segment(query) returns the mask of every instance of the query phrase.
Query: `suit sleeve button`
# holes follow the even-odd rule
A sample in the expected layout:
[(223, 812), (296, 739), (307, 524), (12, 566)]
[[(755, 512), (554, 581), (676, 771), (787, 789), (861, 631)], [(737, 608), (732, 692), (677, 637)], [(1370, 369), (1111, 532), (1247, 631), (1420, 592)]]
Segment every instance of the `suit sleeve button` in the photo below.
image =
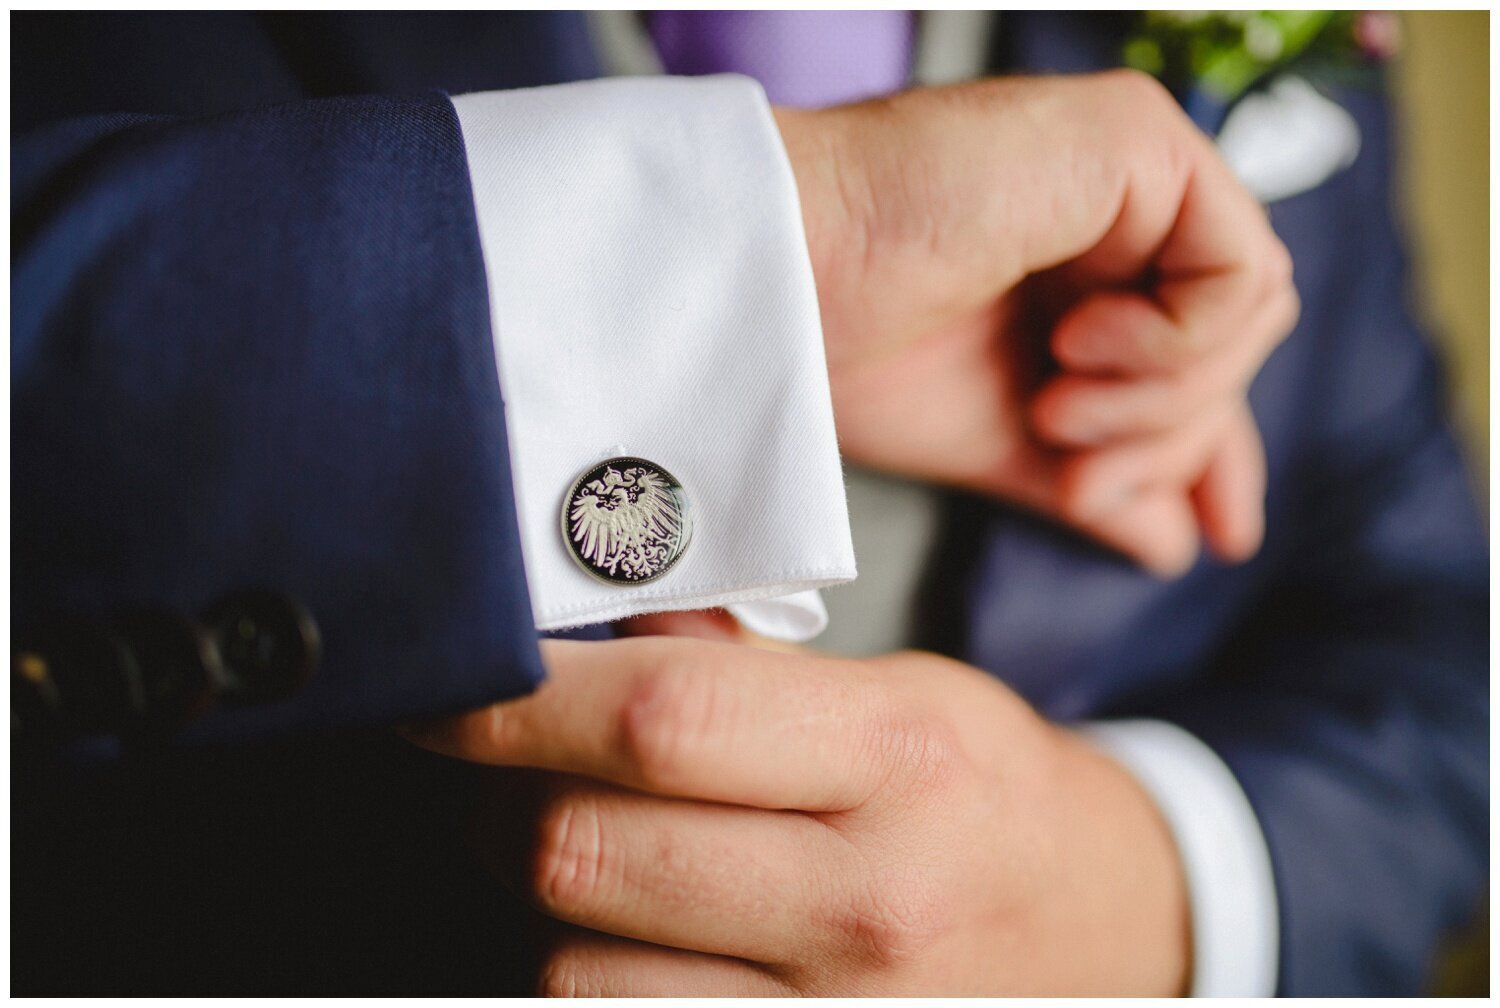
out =
[(315, 673), (321, 657), (321, 640), (317, 625), (308, 611), (283, 593), (254, 589), (234, 593), (217, 602), (201, 618), (214, 642), (223, 665), (229, 699), (236, 703), (259, 703), (287, 698), (302, 689)]
[(12, 656), (12, 723), (27, 738), (50, 739), (59, 735), (114, 732), (139, 723), (145, 714), (144, 685), (135, 655), (125, 641), (102, 622), (78, 618), (53, 618), (18, 633)]
[(140, 684), (142, 714), (139, 727), (152, 731), (170, 731), (202, 715), (215, 705), (226, 684), (222, 664), (213, 640), (201, 625), (185, 615), (167, 609), (143, 609), (123, 613), (112, 621), (112, 631), (124, 644), (133, 659)]

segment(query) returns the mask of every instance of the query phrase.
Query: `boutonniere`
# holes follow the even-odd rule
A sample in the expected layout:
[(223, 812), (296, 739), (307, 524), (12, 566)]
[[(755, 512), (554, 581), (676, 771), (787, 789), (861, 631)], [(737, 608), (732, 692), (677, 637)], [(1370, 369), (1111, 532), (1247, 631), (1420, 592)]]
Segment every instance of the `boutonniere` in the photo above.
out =
[(1392, 11), (1155, 11), (1145, 12), (1125, 43), (1122, 55), (1124, 64), (1156, 76), (1180, 96), (1193, 91), (1225, 106), (1271, 75), (1294, 67), (1300, 77), (1351, 81), (1366, 76), (1373, 67), (1394, 55), (1399, 45), (1399, 21)]
[(1369, 79), (1375, 66), (1393, 56), (1399, 45), (1399, 24), (1393, 12), (1305, 11), (1236, 11), (1145, 12), (1124, 45), (1123, 62), (1162, 79), (1198, 125), (1215, 138), (1221, 154), (1250, 191), (1267, 204), (1311, 190), (1353, 163), (1361, 146), (1360, 128), (1352, 115), (1314, 85), (1356, 84)]

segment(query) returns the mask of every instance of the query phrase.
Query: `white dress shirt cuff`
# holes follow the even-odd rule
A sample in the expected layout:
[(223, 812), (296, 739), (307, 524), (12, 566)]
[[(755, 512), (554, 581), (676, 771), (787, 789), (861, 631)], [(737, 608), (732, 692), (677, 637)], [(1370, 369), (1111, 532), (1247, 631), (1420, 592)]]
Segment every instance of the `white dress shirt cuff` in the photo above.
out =
[(1206, 744), (1179, 727), (1161, 721), (1132, 720), (1075, 725), (1080, 734), (1131, 772), (1155, 801), (1171, 829), (1186, 873), (1193, 923), (1193, 996), (1271, 996), (1276, 989), (1279, 949), (1277, 896), (1269, 853), (1256, 815), (1231, 771)]
[[(527, 579), (537, 628), (557, 629), (655, 611), (730, 606), (754, 630), (789, 639), (807, 639), (827, 623), (816, 588), (853, 579), (855, 567), (813, 280), (794, 179), (764, 92), (748, 77), (723, 77), (618, 79), (461, 96), (454, 99), (467, 153), (485, 265)], [(602, 584), (575, 564), (560, 530), (563, 497), (580, 474), (612, 456), (639, 456), (661, 465), (681, 481), (692, 504), (692, 536), (679, 561), (657, 580), (637, 585)]]

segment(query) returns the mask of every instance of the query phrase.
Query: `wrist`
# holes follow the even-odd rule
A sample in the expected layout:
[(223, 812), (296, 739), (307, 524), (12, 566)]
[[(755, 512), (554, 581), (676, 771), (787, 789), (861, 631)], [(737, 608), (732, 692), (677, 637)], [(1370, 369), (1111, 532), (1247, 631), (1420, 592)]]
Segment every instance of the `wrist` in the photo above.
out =
[(843, 109), (805, 110), (776, 107), (772, 110), (793, 172), (820, 309), (826, 353), (831, 371), (837, 371), (848, 353), (834, 306), (847, 283), (850, 264), (865, 262), (869, 230), (854, 205), (856, 193), (866, 192), (858, 159), (850, 153), (848, 113)]
[[(1067, 948), (1067, 968), (1084, 987), (1143, 995), (1182, 996), (1189, 990), (1192, 966), (1191, 913), (1185, 873), (1169, 826), (1150, 796), (1123, 766), (1059, 727), (1060, 762), (1067, 794), (1072, 797), (1055, 826), (1069, 861), (1063, 866), (1064, 890), (1048, 901)], [(1080, 961), (1093, 976), (1081, 976)]]

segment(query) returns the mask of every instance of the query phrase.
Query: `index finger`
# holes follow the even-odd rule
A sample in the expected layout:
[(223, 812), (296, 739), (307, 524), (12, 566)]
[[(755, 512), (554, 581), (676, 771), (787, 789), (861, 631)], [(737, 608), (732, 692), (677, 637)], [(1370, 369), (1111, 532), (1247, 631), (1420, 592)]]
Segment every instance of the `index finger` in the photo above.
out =
[(417, 744), (469, 761), (572, 773), (656, 794), (777, 809), (831, 811), (855, 808), (879, 786), (873, 753), (881, 720), (876, 709), (878, 690), (858, 688), (864, 676), (855, 662), (775, 653), (733, 644), (673, 638), (637, 638), (604, 642), (542, 641), (541, 647), (549, 678), (530, 696), (460, 715), (406, 733)]

